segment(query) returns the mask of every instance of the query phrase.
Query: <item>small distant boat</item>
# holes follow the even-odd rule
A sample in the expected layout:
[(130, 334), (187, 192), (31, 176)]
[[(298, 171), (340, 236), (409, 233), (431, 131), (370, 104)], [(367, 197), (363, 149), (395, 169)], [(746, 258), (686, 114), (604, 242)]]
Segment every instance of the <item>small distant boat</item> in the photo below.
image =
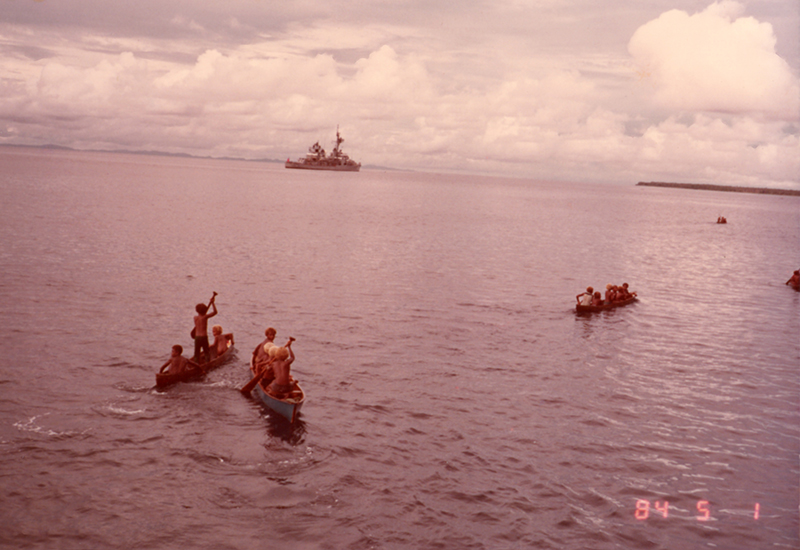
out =
[(613, 302), (608, 304), (604, 304), (599, 306), (581, 305), (580, 304), (576, 305), (576, 313), (586, 313), (597, 312), (624, 306), (632, 303), (637, 301), (637, 297), (634, 296), (623, 301)]
[(336, 145), (328, 156), (324, 149), (317, 142), (310, 147), (306, 157), (295, 161), (288, 159), (285, 164), (285, 168), (290, 169), (322, 170), (335, 171), (360, 171), (361, 164), (353, 160), (346, 154), (341, 151), (340, 146), (345, 140), (341, 138), (337, 125), (336, 140)]
[(166, 387), (179, 382), (185, 382), (199, 380), (208, 372), (221, 366), (234, 356), (235, 352), (234, 346), (229, 339), (227, 351), (206, 363), (202, 364), (205, 374), (202, 370), (194, 369), (189, 370), (179, 373), (156, 373), (156, 386), (160, 388)]
[[(305, 399), (305, 394), (299, 384), (295, 381), (293, 385), (292, 391), (280, 398), (271, 394), (267, 389), (272, 381), (272, 379), (262, 378), (257, 385), (255, 390), (260, 399), (265, 405), (285, 418), (291, 423), (295, 422)], [(251, 372), (254, 377), (257, 373), (254, 364), (254, 356), (251, 356), (250, 363)]]
[(725, 224), (727, 223), (727, 219), (725, 217), (719, 216), (717, 222), (715, 223), (720, 224)]
[(796, 291), (800, 291), (800, 270), (795, 270), (791, 278), (784, 284), (789, 286)]

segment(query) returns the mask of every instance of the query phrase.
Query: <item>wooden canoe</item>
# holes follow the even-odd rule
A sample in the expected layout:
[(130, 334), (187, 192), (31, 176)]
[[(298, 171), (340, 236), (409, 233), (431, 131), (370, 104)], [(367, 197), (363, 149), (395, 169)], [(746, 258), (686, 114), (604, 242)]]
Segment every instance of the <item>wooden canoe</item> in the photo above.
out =
[[(269, 393), (268, 388), (273, 379), (262, 378), (256, 386), (255, 391), (261, 401), (270, 409), (287, 419), (290, 423), (294, 423), (298, 416), (301, 408), (305, 400), (305, 394), (299, 384), (295, 381), (292, 391), (284, 396), (279, 398)], [(251, 373), (254, 377), (256, 373), (254, 365), (254, 355), (251, 355), (250, 364)]]
[[(165, 387), (180, 382), (186, 382), (200, 379), (205, 375), (201, 370), (194, 369), (175, 374), (163, 373), (156, 373), (156, 387)], [(206, 373), (217, 368), (225, 363), (235, 355), (235, 346), (228, 340), (228, 348), (224, 353), (204, 364), (202, 366)]]
[(594, 306), (576, 305), (576, 313), (586, 313), (597, 312), (627, 305), (637, 301), (637, 297), (633, 296), (623, 301), (613, 302), (609, 304), (605, 304), (598, 306)]

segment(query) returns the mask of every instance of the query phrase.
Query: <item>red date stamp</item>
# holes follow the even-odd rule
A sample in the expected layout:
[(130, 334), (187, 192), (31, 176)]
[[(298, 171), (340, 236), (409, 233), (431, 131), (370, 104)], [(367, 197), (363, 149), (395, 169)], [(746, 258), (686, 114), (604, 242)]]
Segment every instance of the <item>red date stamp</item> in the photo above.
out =
[[(634, 518), (641, 521), (646, 520), (652, 515), (659, 517), (668, 518), (670, 509), (669, 502), (665, 500), (661, 501), (657, 500), (652, 502), (644, 499), (638, 499), (635, 505)], [(709, 521), (712, 517), (712, 512), (709, 501), (705, 500), (698, 500), (696, 506), (697, 514), (694, 516), (697, 521)], [(758, 521), (760, 513), (760, 503), (755, 503), (753, 511), (753, 519)]]

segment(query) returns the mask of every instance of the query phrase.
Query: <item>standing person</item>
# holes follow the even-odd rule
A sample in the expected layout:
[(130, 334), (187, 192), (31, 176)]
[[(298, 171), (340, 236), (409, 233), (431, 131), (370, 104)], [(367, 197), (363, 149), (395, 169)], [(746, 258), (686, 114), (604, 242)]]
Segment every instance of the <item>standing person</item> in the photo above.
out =
[[(215, 303), (216, 292), (214, 292), (208, 306), (202, 303), (196, 305), (196, 312), (199, 314), (194, 317), (194, 339), (195, 343), (194, 360), (199, 363), (206, 362), (210, 359), (210, 349), (208, 335), (208, 319), (216, 315), (217, 311)], [(206, 359), (201, 361), (200, 356), (201, 351)], [(207, 313), (209, 308), (213, 310), (211, 313)]]
[(287, 343), (284, 347), (279, 348), (275, 351), (274, 360), (272, 366), (275, 376), (275, 378), (268, 388), (271, 393), (279, 397), (291, 391), (293, 386), (294, 381), (290, 374), (290, 366), (295, 358), (291, 345), (295, 339), (290, 337)]
[(593, 287), (589, 286), (584, 293), (582, 293), (576, 296), (576, 299), (579, 305), (589, 306), (592, 305), (592, 302), (594, 290)]

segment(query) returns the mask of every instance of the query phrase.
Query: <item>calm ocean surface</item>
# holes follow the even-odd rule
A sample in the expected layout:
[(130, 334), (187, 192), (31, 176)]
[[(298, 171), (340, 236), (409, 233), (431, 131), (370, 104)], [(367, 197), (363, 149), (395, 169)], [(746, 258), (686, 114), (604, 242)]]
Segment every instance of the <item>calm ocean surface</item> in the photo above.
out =
[[(355, 174), (291, 171), (278, 164), (41, 150), (0, 147), (0, 303), (5, 333), (0, 376), (0, 547), (19, 549), (616, 549), (797, 548), (800, 468), (800, 295), (783, 284), (800, 264), (800, 198), (636, 187), (634, 182), (605, 186), (368, 170)], [(239, 357), (202, 381), (155, 392), (154, 374), (177, 342), (191, 352), (189, 334), (195, 303), (206, 301), (218, 291), (218, 323), (234, 333)], [(268, 325), (278, 329), (278, 343), (294, 335), (297, 358), (292, 371), (309, 396), (294, 428), (237, 390), (250, 379), (246, 362)], [(587, 287), (624, 282), (639, 293), (639, 303), (601, 314), (576, 316), (574, 296)]]

